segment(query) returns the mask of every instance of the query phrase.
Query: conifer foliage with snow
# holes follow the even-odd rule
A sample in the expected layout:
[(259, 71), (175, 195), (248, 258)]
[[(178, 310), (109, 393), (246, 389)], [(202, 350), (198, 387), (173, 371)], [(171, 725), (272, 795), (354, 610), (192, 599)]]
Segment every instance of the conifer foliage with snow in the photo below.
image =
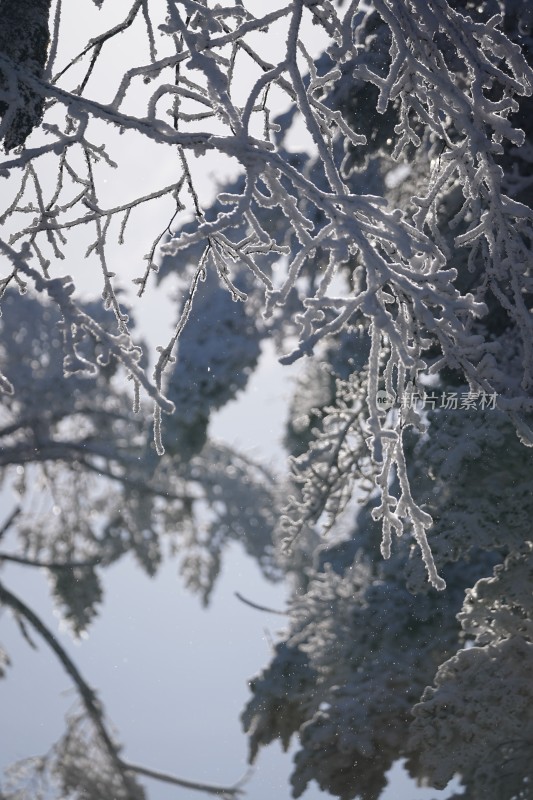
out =
[[(528, 0), (374, 0), (370, 3), (302, 0), (265, 6), (243, 0), (225, 6), (206, 0), (133, 0), (122, 17), (90, 39), (70, 60), (62, 60), (63, 2), (38, 3), (21, 25), (26, 6), (3, 0), (22, 45), (0, 35), (0, 138), (6, 150), (0, 165), (6, 200), (0, 211), (3, 417), (4, 470), (27, 464), (42, 471), (43, 486), (60, 497), (58, 518), (76, 515), (78, 538), (57, 520), (39, 539), (23, 512), (17, 532), (27, 561), (47, 558), (60, 602), (79, 631), (89, 623), (99, 597), (96, 570), (132, 547), (150, 573), (158, 567), (161, 540), (171, 537), (188, 583), (208, 599), (226, 540), (237, 538), (271, 578), (288, 575), (294, 588), (286, 630), (265, 670), (251, 682), (252, 698), (242, 714), (253, 756), (273, 739), (299, 738), (292, 784), (297, 797), (311, 780), (343, 799), (377, 800), (390, 765), (402, 757), (416, 779), (441, 788), (458, 772), (468, 797), (486, 800), (531, 798), (533, 775), (531, 496), (533, 429), (533, 13)], [(209, 416), (245, 386), (266, 336), (274, 338), (283, 363), (308, 360), (291, 407), (286, 443), (291, 459), (286, 481), (209, 440)], [(137, 338), (121, 291), (131, 282), (116, 246), (132, 235), (133, 221), (153, 220), (153, 205), (163, 208), (156, 229), (147, 232), (145, 264), (132, 279), (139, 297), (178, 284), (177, 325), (148, 370), (146, 348)], [(131, 774), (86, 697), (85, 707), (110, 768), (108, 787), (84, 789), (62, 777), (70, 797), (100, 797), (116, 781), (128, 797)], [(140, 170), (135, 187), (121, 165), (122, 140), (166, 160), (165, 182)], [(87, 258), (100, 269), (102, 304), (84, 302), (71, 261), (83, 233)], [(95, 486), (96, 515), (74, 505), (61, 469), (113, 482), (116, 495)], [(197, 185), (198, 166), (215, 154), (239, 173), (206, 202)], [(82, 572), (88, 600), (75, 599), (57, 559)], [(129, 57), (126, 69), (113, 68), (105, 54), (118, 42)], [(211, 519), (206, 532), (193, 521), (198, 504)], [(0, 601), (25, 616), (13, 595), (2, 588)], [(53, 383), (73, 386), (56, 404)], [(131, 379), (133, 412), (119, 375)], [(151, 404), (154, 442), (143, 427)], [(41, 58), (48, 12), (48, 62)], [(349, 525), (355, 497), (363, 504)], [(35, 394), (51, 398), (44, 411)]]

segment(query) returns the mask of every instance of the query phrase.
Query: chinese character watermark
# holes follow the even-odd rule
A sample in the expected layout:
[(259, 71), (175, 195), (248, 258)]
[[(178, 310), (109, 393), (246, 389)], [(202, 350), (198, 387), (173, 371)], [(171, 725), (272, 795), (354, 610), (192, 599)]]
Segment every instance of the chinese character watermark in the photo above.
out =
[(379, 411), (385, 412), (398, 405), (403, 409), (430, 410), (438, 409), (457, 410), (491, 410), (496, 409), (497, 393), (490, 394), (484, 391), (474, 392), (470, 391), (464, 392), (444, 392), (440, 393), (432, 392), (407, 392), (399, 396), (398, 401), (394, 395), (384, 390), (379, 390), (376, 395), (376, 404)]

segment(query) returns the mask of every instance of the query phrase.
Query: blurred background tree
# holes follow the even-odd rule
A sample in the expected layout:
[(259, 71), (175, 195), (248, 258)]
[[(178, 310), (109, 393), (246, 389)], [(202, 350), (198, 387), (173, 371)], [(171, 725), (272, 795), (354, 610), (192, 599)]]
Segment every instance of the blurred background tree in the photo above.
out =
[[(443, 789), (458, 773), (465, 798), (521, 800), (531, 797), (533, 759), (531, 494), (533, 161), (531, 9), (526, 1), (376, 0), (370, 5), (299, 2), (253, 13), (246, 3), (225, 8), (196, 2), (149, 4), (136, 0), (122, 19), (94, 38), (56, 73), (62, 4), (52, 6), (49, 61), (43, 62), (45, 4), (39, 7), (35, 50), (14, 51), (10, 37), (0, 39), (0, 136), (8, 152), (0, 168), (12, 191), (1, 218), (8, 235), (0, 243), (8, 267), (2, 282), (2, 471), (19, 497), (3, 528), (10, 543), (0, 559), (48, 569), (55, 601), (76, 636), (87, 629), (101, 602), (100, 571), (129, 551), (152, 576), (167, 553), (178, 557), (185, 582), (208, 602), (227, 542), (238, 540), (270, 580), (287, 579), (291, 588), (287, 625), (264, 672), (254, 678), (242, 719), (253, 760), (260, 748), (279, 738), (284, 747), (298, 737), (291, 790), (299, 797), (311, 781), (343, 800), (380, 798), (391, 765), (402, 758), (416, 781)], [(30, 775), (58, 781), (62, 798), (144, 797), (134, 778), (154, 772), (124, 762), (96, 698), (34, 612), (2, 584), (0, 601), (45, 639), (77, 684), (84, 713), (70, 717), (66, 735), (49, 758), (20, 767), (4, 797), (22, 799)], [(311, 355), (294, 390), (285, 441), (292, 467), (285, 479), (209, 437), (211, 415), (246, 387), (267, 336), (274, 340), (284, 364)], [(160, 199), (167, 203), (168, 223), (151, 238), (144, 271), (133, 281), (141, 297), (153, 282), (178, 285), (177, 326), (149, 369), (148, 348), (134, 337), (133, 313), (110, 264), (110, 234), (123, 243), (130, 218)], [(142, 169), (135, 199), (112, 196), (100, 176), (116, 167), (117, 139), (101, 144), (101, 123), (172, 152), (171, 184), (147, 189)], [(91, 231), (87, 254), (100, 265), (103, 302), (88, 302), (61, 266), (74, 230)], [(138, 26), (145, 31), (146, 51), (114, 75), (114, 98), (98, 95), (94, 77), (107, 44)], [(239, 164), (237, 177), (220, 186), (215, 201), (201, 202), (192, 162), (212, 151)], [(321, 32), (323, 52), (311, 56), (305, 17)], [(233, 797), (241, 787), (207, 787), (174, 779), (176, 784)], [(280, 58), (266, 49), (282, 25)], [(147, 402), (154, 407), (154, 431), (146, 430)]]

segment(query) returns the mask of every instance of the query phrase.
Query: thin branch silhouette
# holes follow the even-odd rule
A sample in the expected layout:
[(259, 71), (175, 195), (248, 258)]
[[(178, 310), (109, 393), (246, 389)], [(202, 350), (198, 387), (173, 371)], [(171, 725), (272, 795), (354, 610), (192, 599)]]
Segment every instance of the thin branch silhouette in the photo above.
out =
[(243, 779), (232, 787), (225, 787), (184, 780), (166, 773), (131, 764), (119, 757), (119, 748), (109, 732), (104, 716), (104, 711), (95, 691), (90, 687), (66, 651), (54, 635), (34, 611), (0, 582), (0, 602), (10, 607), (14, 613), (25, 619), (39, 634), (56, 655), (75, 685), (85, 709), (96, 730), (112, 764), (121, 778), (126, 792), (131, 792), (130, 776), (127, 774), (131, 772), (168, 783), (222, 797), (225, 800), (231, 800), (242, 794), (241, 784)]

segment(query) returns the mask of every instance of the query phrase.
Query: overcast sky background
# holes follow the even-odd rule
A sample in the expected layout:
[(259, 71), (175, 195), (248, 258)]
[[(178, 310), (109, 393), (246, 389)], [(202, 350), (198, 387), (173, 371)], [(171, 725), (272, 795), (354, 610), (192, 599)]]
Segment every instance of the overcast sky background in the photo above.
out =
[[(55, 617), (44, 574), (9, 563), (1, 572), (6, 584), (39, 613), (74, 659), (89, 684), (96, 688), (125, 748), (124, 758), (192, 780), (231, 785), (246, 772), (247, 743), (238, 718), (249, 695), (247, 681), (269, 662), (272, 643), (283, 624), (283, 618), (253, 610), (235, 599), (236, 591), (260, 604), (283, 609), (286, 587), (268, 585), (253, 562), (234, 545), (224, 561), (224, 568), (208, 611), (182, 587), (174, 562), (166, 563), (153, 581), (140, 571), (129, 557), (104, 572), (105, 604), (87, 639), (75, 643)], [(77, 701), (71, 682), (44, 643), (34, 652), (22, 638), (9, 613), (1, 617), (0, 639), (13, 661), (7, 680), (0, 682), (0, 768), (18, 759), (46, 752), (64, 731), (64, 715)], [(289, 369), (278, 364), (271, 347), (267, 346), (259, 369), (245, 393), (214, 418), (211, 433), (283, 471), (285, 458), (280, 444), (293, 378), (299, 367)], [(170, 183), (178, 168), (176, 157), (128, 134), (120, 138), (102, 123), (102, 138), (110, 143), (110, 154), (120, 156), (122, 167), (115, 183), (112, 175), (105, 178), (110, 200), (133, 195), (140, 181), (146, 191)], [(123, 286), (144, 271), (143, 255), (172, 212), (172, 204), (164, 200), (144, 209), (132, 222), (123, 248), (110, 247)], [(79, 51), (87, 39), (124, 17), (131, 3), (107, 0), (99, 13), (90, 0), (65, 5), (63, 42), (58, 64)], [(249, 800), (284, 800), (290, 798), (290, 756), (283, 755), (277, 743), (261, 753), (257, 768), (246, 787)], [(176, 311), (170, 301), (172, 282), (164, 284), (163, 295), (152, 287), (141, 303), (135, 302), (138, 328), (153, 350), (169, 338)], [(80, 230), (67, 252), (67, 263), (57, 274), (71, 273), (82, 290), (96, 297), (101, 290), (99, 272), (79, 257), (90, 237)], [(145, 46), (141, 27), (111, 46), (109, 62), (104, 59), (95, 74), (95, 92), (106, 94), (107, 70), (129, 65), (129, 48)], [(215, 156), (192, 164), (197, 184), (205, 200), (212, 196), (214, 183), (233, 173), (235, 167)], [(395, 768), (393, 781), (382, 800), (428, 800), (450, 794), (417, 788)], [(150, 800), (192, 797), (197, 794), (147, 780)], [(274, 32), (263, 41), (270, 51), (283, 46), (282, 34)], [(3, 518), (8, 515), (12, 500), (5, 489), (0, 498)], [(306, 800), (328, 797), (313, 785), (304, 796)], [(267, 8), (256, 1), (255, 10)]]

